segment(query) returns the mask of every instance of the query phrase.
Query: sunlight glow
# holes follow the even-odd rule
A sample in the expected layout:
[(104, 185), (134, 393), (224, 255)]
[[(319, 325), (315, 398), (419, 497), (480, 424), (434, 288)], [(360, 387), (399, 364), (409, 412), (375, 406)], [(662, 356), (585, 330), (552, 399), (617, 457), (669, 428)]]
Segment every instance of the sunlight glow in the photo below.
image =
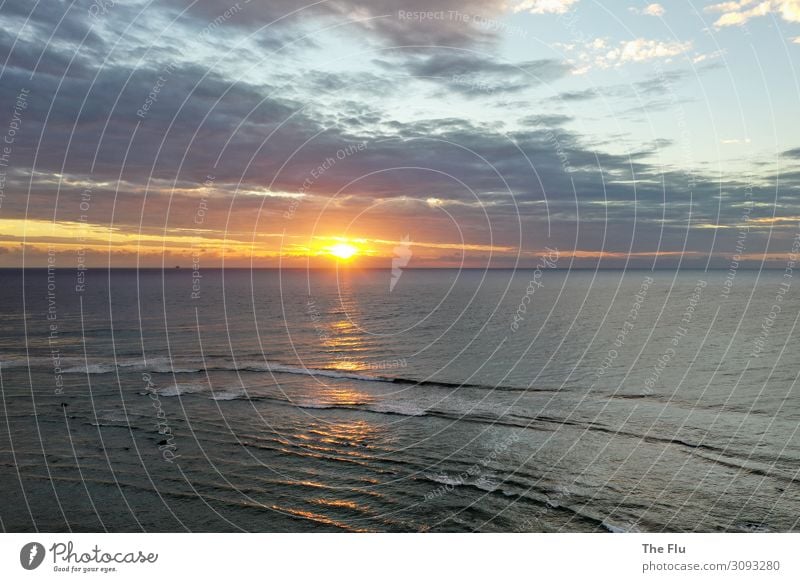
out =
[(335, 257), (342, 260), (347, 260), (357, 254), (358, 250), (355, 246), (347, 243), (338, 243), (328, 248), (328, 252)]

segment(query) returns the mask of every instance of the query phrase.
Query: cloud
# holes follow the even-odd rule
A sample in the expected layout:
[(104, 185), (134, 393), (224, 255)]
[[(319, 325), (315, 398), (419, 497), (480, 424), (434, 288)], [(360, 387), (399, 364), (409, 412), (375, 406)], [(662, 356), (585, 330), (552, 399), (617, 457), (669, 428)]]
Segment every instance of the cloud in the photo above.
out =
[(790, 22), (800, 22), (800, 1), (796, 0), (785, 0), (778, 3), (780, 12), (783, 19)]
[(575, 73), (583, 73), (594, 67), (602, 69), (617, 67), (631, 63), (640, 63), (650, 61), (663, 61), (668, 62), (675, 57), (688, 53), (694, 45), (691, 41), (664, 41), (652, 39), (640, 38), (624, 41), (612, 44), (605, 38), (596, 38), (580, 45), (576, 44), (557, 45), (564, 50), (575, 54)]
[[(485, 24), (494, 22), (503, 15), (505, 0), (404, 0), (400, 3), (395, 0), (332, 0), (299, 4), (294, 0), (272, 0), (268, 2), (250, 2), (231, 20), (231, 24), (251, 30), (267, 25), (269, 30), (307, 26), (309, 21), (317, 20), (322, 22), (349, 23), (351, 27), (368, 33), (374, 38), (398, 46), (467, 46), (490, 42), (495, 39), (498, 31)], [(190, 4), (189, 13), (202, 22), (212, 21), (231, 8), (231, 0), (199, 0)], [(187, 5), (183, 0), (165, 0), (182, 11)], [(428, 18), (428, 14), (437, 16)]]
[[(202, 0), (172, 29), (161, 31), (180, 5), (153, 4), (140, 22), (119, 2), (89, 32), (84, 9), (69, 8), (69, 3), (41, 4), (22, 35), (13, 36), (27, 5), (22, 0), (5, 4), (0, 32), (0, 56), (10, 59), (0, 74), (0, 103), (12, 103), (19, 88), (29, 88), (32, 96), (15, 143), (1, 217), (49, 226), (53, 219), (77, 223), (86, 213), (88, 222), (122, 237), (112, 252), (122, 254), (129, 240), (143, 239), (146, 254), (161, 258), (168, 229), (170, 260), (185, 262), (186, 237), (197, 237), (210, 246), (223, 235), (239, 250), (249, 249), (255, 235), (264, 257), (274, 252), (284, 229), (290, 249), (299, 249), (314, 221), (332, 230), (364, 216), (364, 232), (398, 240), (410, 232), (412, 239), (451, 244), (461, 235), (450, 230), (455, 222), (470, 243), (539, 249), (549, 221), (558, 246), (567, 249), (578, 239), (579, 248), (647, 252), (661, 244), (678, 252), (689, 229), (698, 249), (720, 244), (711, 228), (696, 234), (689, 223), (735, 225), (742, 211), (736, 205), (750, 186), (756, 199), (771, 200), (768, 176), (753, 187), (742, 178), (696, 175), (691, 195), (686, 172), (654, 162), (657, 150), (677, 146), (662, 140), (626, 148), (627, 135), (610, 144), (597, 135), (577, 133), (582, 118), (553, 114), (559, 99), (569, 104), (601, 96), (614, 101), (663, 95), (665, 84), (691, 78), (688, 72), (665, 72), (656, 80), (638, 77), (623, 89), (606, 88), (563, 91), (550, 101), (515, 94), (516, 105), (504, 107), (505, 125), (465, 114), (443, 99), (445, 115), (420, 105), (411, 117), (398, 115), (398, 103), (413, 105), (420, 94), (404, 76), (424, 77), (444, 90), (468, 94), (470, 87), (452, 79), (456, 76), (509, 92), (567, 77), (575, 66), (552, 58), (510, 63), (469, 49), (383, 52), (382, 60), (350, 58), (343, 68), (322, 66), (322, 59), (291, 46), (277, 56), (251, 46), (218, 65), (216, 59), (228, 42), (235, 47), (247, 32), (295, 8), (288, 0), (243, 9), (214, 31), (219, 44), (198, 46), (197, 37), (230, 3)], [(462, 22), (417, 23), (397, 19), (396, 3), (328, 1), (311, 20), (285, 19), (276, 24), (285, 36), (328, 19), (347, 23), (353, 15), (372, 19), (353, 25), (370, 52), (376, 43), (480, 43), (492, 36)], [(583, 49), (591, 66), (601, 55), (605, 67), (672, 58), (687, 46), (646, 39), (613, 43), (599, 38)], [(420, 2), (403, 8), (495, 9), (497, 3)], [(136, 115), (161, 76), (166, 78), (144, 119)], [(800, 215), (799, 204), (787, 196), (778, 211), (788, 216)], [(782, 188), (800, 187), (800, 175), (781, 175)], [(20, 237), (5, 233), (1, 249), (18, 249)], [(202, 229), (193, 222), (202, 199), (208, 199)], [(91, 210), (80, 210), (85, 189), (91, 190)], [(367, 144), (350, 155), (337, 153), (359, 143)], [(285, 217), (292, 204), (298, 204), (291, 220)], [(233, 60), (254, 64), (252, 72)], [(210, 187), (203, 184), (208, 174), (215, 176)], [(785, 154), (800, 159), (797, 148)], [(118, 32), (135, 23), (122, 38)], [(167, 61), (178, 61), (167, 73)], [(403, 72), (399, 80), (388, 71)]]
[(520, 124), (537, 127), (543, 126), (551, 127), (564, 125), (574, 120), (574, 118), (566, 115), (551, 114), (549, 115), (534, 115), (526, 117), (520, 120)]
[(579, 0), (519, 0), (512, 8), (514, 12), (527, 12), (535, 14), (563, 14), (569, 11)]
[(643, 8), (633, 7), (630, 8), (630, 11), (636, 14), (649, 16), (660, 17), (664, 15), (666, 11), (664, 7), (660, 4), (656, 3), (651, 3)]
[(399, 67), (415, 77), (421, 78), (444, 85), (450, 90), (468, 95), (516, 92), (561, 78), (569, 74), (573, 68), (563, 60), (549, 59), (541, 59), (514, 63), (500, 61), (487, 55), (464, 51), (440, 50), (423, 56), (414, 54), (402, 56), (399, 60), (383, 61), (375, 61), (378, 65), (388, 70), (395, 70)]
[(599, 92), (594, 88), (590, 88), (588, 89), (573, 91), (566, 91), (557, 95), (557, 100), (569, 102), (578, 102), (591, 100), (599, 96)]
[(667, 59), (684, 53), (691, 49), (692, 45), (691, 41), (670, 41), (666, 42), (641, 38), (630, 41), (623, 42), (617, 50), (612, 50), (606, 55), (606, 59), (611, 62), (616, 61), (620, 63), (633, 62), (639, 62), (659, 59), (660, 60)]
[(711, 5), (704, 10), (711, 13), (722, 13), (714, 23), (714, 26), (718, 28), (743, 25), (751, 19), (772, 14), (779, 14), (784, 21), (791, 22), (800, 22), (800, 0), (740, 0), (720, 3)]
[(715, 61), (721, 58), (726, 54), (726, 50), (722, 49), (720, 49), (707, 53), (703, 53), (695, 55), (692, 59), (693, 64), (697, 64), (702, 63), (708, 61)]
[(657, 3), (652, 3), (647, 6), (642, 12), (646, 15), (660, 17), (665, 14), (665, 10), (663, 6)]
[(678, 83), (694, 76), (696, 72), (690, 69), (673, 69), (675, 70), (663, 71), (643, 81), (636, 82), (634, 86), (638, 94), (647, 95), (662, 95), (674, 91), (673, 87)]

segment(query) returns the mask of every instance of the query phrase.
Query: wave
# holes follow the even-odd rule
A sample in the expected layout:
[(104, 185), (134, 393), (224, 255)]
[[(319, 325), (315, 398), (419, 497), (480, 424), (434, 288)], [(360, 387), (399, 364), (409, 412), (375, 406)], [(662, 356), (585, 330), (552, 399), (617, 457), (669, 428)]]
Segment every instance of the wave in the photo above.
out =
[(240, 399), (242, 395), (241, 392), (230, 391), (214, 392), (210, 397), (212, 400), (223, 401), (233, 400)]
[(189, 382), (191, 383), (178, 383), (156, 390), (156, 393), (160, 396), (168, 397), (179, 396), (185, 394), (190, 394), (206, 392), (210, 390), (208, 383)]
[(374, 412), (388, 414), (394, 414), (413, 417), (420, 416), (425, 416), (429, 411), (410, 401), (391, 401), (387, 402), (380, 402), (365, 407), (365, 409)]
[(459, 488), (475, 489), (487, 493), (515, 498), (515, 502), (536, 504), (539, 508), (543, 504), (548, 508), (541, 517), (546, 516), (548, 511), (568, 513), (598, 529), (613, 533), (625, 533), (640, 532), (638, 525), (634, 523), (613, 522), (583, 511), (578, 507), (551, 502), (550, 498), (562, 494), (558, 491), (542, 491), (526, 482), (522, 482), (509, 478), (499, 481), (496, 474), (481, 474), (474, 478), (463, 479), (458, 475), (453, 476), (443, 472), (441, 473), (423, 473), (417, 478), (439, 485), (425, 495), (427, 499), (435, 499)]
[(298, 366), (292, 366), (283, 364), (246, 362), (238, 366), (209, 367), (208, 371), (243, 371), (266, 372), (300, 375), (315, 377), (324, 377), (338, 379), (347, 379), (359, 381), (376, 382), (420, 386), (428, 386), (450, 388), (474, 388), (521, 391), (552, 391), (505, 386), (493, 386), (489, 384), (468, 383), (437, 380), (421, 380), (412, 378), (364, 374), (333, 368), (313, 368)]
[(550, 424), (561, 425), (565, 423), (549, 418), (536, 417), (525, 421), (515, 421), (505, 418), (475, 414), (467, 414), (454, 410), (440, 410), (423, 407), (411, 400), (364, 401), (344, 404), (330, 401), (315, 400), (306, 396), (295, 398), (284, 398), (271, 395), (254, 393), (239, 389), (212, 390), (207, 383), (177, 383), (158, 390), (158, 394), (163, 397), (174, 397), (186, 394), (206, 394), (209, 399), (219, 401), (243, 400), (253, 402), (266, 401), (300, 409), (319, 410), (355, 410), (372, 413), (408, 417), (430, 417), (453, 421), (487, 424), (515, 428), (538, 430), (553, 430), (543, 426)]
[(426, 480), (441, 485), (438, 489), (428, 493), (428, 497), (436, 497), (445, 492), (450, 491), (457, 487), (465, 487), (477, 489), (486, 493), (500, 493), (508, 497), (516, 494), (499, 487), (496, 475), (492, 474), (480, 474), (473, 478), (466, 480), (458, 476), (452, 476), (445, 473), (425, 473), (420, 476)]
[(425, 474), (424, 476), (429, 480), (443, 485), (450, 486), (458, 486), (464, 483), (464, 481), (458, 477), (451, 477), (444, 473), (439, 474)]
[(391, 382), (393, 378), (361, 374), (330, 368), (316, 368), (298, 367), (281, 364), (260, 363), (246, 362), (240, 366), (226, 367), (212, 367), (208, 369), (211, 370), (269, 372), (313, 376), (327, 377), (338, 379), (348, 379), (361, 381), (380, 382)]
[(116, 364), (111, 362), (105, 363), (77, 364), (64, 369), (62, 373), (69, 374), (88, 374), (99, 375), (113, 373), (120, 369), (131, 369), (137, 371), (155, 373), (198, 373), (204, 371), (203, 366), (187, 367), (175, 367), (169, 358), (165, 357), (157, 357), (146, 361), (141, 359), (136, 359), (120, 360)]
[(87, 365), (78, 365), (63, 369), (64, 374), (101, 374), (112, 373), (118, 368), (112, 364), (89, 364)]
[(63, 374), (105, 374), (112, 373), (119, 369), (129, 369), (143, 372), (158, 373), (186, 374), (223, 371), (238, 372), (264, 372), (359, 381), (388, 383), (415, 386), (426, 386), (449, 389), (470, 388), (488, 390), (538, 392), (557, 392), (557, 389), (548, 389), (437, 380), (422, 380), (412, 378), (366, 374), (333, 368), (313, 368), (266, 362), (246, 361), (237, 363), (229, 361), (217, 362), (207, 360), (194, 363), (187, 363), (177, 366), (167, 357), (158, 357), (145, 361), (141, 359), (123, 360), (116, 363), (96, 363), (75, 365), (64, 369)]
[(217, 401), (245, 400), (250, 401), (270, 401), (302, 409), (319, 410), (339, 409), (344, 410), (359, 410), (376, 413), (413, 417), (426, 416), (440, 416), (455, 419), (459, 418), (456, 414), (440, 413), (428, 410), (411, 401), (395, 400), (397, 401), (358, 402), (350, 404), (342, 404), (331, 402), (318, 401), (305, 397), (290, 399), (260, 394), (251, 394), (241, 389), (232, 389), (212, 390), (207, 382), (188, 382), (186, 383), (176, 383), (157, 390), (157, 394), (162, 397), (175, 397), (187, 394), (208, 394), (208, 398)]

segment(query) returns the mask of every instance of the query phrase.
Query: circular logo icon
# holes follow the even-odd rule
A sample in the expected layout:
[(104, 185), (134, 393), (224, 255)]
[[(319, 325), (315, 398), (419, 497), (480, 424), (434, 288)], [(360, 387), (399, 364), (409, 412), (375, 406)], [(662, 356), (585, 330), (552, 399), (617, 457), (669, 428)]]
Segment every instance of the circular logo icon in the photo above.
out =
[(24, 545), (20, 552), (20, 562), (23, 568), (27, 570), (33, 570), (40, 566), (45, 557), (45, 549), (42, 544), (35, 542), (31, 542)]

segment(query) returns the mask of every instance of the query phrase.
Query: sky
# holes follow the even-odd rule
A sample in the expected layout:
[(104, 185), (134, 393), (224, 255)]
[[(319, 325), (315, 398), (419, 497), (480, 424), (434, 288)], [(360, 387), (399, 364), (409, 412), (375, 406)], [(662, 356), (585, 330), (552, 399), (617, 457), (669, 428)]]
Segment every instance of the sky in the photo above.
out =
[(566, 0), (338, 0), (311, 2), (239, 0), (65, 1), (0, 0), (0, 267), (340, 267), (390, 268), (399, 259), (408, 267), (529, 268), (556, 249), (563, 268), (676, 268), (785, 267), (798, 250), (800, 213), (800, 0), (661, 2)]

